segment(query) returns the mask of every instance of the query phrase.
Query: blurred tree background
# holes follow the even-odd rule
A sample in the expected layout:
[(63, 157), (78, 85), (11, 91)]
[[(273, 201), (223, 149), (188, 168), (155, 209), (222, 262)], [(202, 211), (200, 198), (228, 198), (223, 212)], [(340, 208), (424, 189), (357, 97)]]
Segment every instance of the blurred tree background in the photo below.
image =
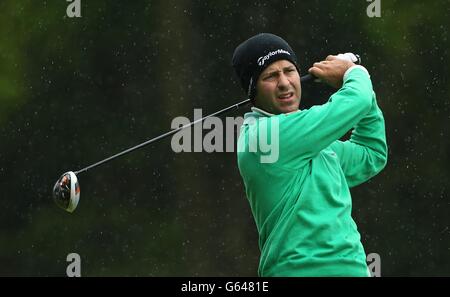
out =
[[(169, 130), (172, 119), (178, 116), (193, 117), (193, 108), (202, 108), (205, 115), (245, 99), (231, 66), (231, 54), (240, 42), (259, 32), (272, 32), (285, 38), (295, 50), (304, 73), (312, 63), (332, 54), (350, 51), (360, 53), (371, 75), (379, 104), (385, 115), (390, 158), (386, 168), (369, 182), (353, 189), (353, 212), (367, 253), (379, 253), (382, 276), (423, 276), (450, 275), (449, 127), (450, 121), (448, 29), (449, 1), (381, 1), (381, 17), (369, 18), (365, 12), (370, 2), (363, 0), (339, 1), (207, 1), (179, 0), (153, 1), (81, 0), (81, 18), (67, 18), (66, 9), (70, 3), (63, 0), (1, 0), (0, 5), (0, 260), (0, 275), (37, 276), (65, 276), (67, 254), (80, 253), (82, 276), (256, 276), (259, 253), (256, 230), (238, 170), (235, 153), (173, 153), (168, 138), (80, 176), (81, 198), (77, 209), (72, 215), (58, 208), (51, 199), (52, 186), (63, 172), (79, 169)], [(304, 85), (303, 108), (323, 103), (333, 91), (321, 85)], [(228, 116), (242, 116), (249, 108), (232, 111)]]

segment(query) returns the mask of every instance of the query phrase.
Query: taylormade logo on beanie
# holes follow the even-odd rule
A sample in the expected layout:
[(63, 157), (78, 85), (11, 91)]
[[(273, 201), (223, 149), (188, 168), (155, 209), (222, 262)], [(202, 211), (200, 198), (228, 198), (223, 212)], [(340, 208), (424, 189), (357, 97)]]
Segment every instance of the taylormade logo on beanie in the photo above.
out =
[(239, 79), (242, 87), (252, 101), (256, 95), (256, 83), (260, 75), (270, 64), (279, 60), (287, 60), (294, 64), (298, 69), (296, 56), (294, 52), (287, 42), (280, 37), (269, 33), (261, 33), (248, 39), (239, 45), (235, 50), (232, 59), (232, 64)]
[(273, 56), (277, 54), (281, 54), (282, 53), (290, 55), (290, 53), (289, 52), (282, 49), (278, 49), (278, 50), (271, 52), (269, 52), (266, 56), (258, 58), (257, 62), (259, 66), (263, 66), (265, 62), (266, 61), (272, 56)]

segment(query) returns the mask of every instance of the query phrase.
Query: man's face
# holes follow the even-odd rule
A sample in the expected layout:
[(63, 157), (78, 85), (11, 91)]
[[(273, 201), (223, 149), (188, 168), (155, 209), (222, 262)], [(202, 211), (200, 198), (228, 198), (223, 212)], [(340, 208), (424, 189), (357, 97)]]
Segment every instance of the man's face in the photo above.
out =
[(255, 106), (273, 114), (287, 113), (297, 111), (299, 107), (301, 96), (301, 91), (300, 76), (294, 64), (286, 60), (279, 60), (269, 65), (260, 75), (257, 82), (256, 89)]

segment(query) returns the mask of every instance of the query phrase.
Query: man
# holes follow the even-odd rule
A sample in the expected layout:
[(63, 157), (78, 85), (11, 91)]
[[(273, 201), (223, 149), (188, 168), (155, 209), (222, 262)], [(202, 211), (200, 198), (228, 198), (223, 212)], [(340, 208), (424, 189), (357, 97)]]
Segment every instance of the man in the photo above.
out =
[[(352, 203), (349, 188), (365, 182), (383, 169), (387, 160), (387, 149), (383, 116), (377, 105), (369, 74), (365, 68), (337, 56), (329, 56), (309, 69), (309, 73), (338, 89), (325, 105), (315, 106), (307, 110), (299, 110), (301, 95), (300, 76), (295, 53), (283, 39), (275, 35), (264, 33), (252, 37), (241, 44), (235, 50), (232, 61), (242, 86), (253, 102), (252, 112), (245, 114), (238, 142), (238, 165), (258, 231), (261, 254), (258, 272), (259, 276), (369, 276), (365, 254), (356, 225), (351, 216)], [(260, 162), (264, 151), (249, 149), (252, 137), (261, 138), (264, 131), (263, 127), (279, 128), (277, 132), (279, 155), (275, 162)], [(338, 140), (353, 128), (350, 140), (343, 142)]]

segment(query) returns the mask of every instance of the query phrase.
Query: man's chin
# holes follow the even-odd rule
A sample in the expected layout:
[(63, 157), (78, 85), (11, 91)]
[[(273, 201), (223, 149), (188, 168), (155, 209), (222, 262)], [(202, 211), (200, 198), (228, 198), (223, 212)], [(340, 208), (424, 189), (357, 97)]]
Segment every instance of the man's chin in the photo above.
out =
[(293, 103), (292, 104), (288, 104), (280, 105), (281, 104), (272, 105), (270, 108), (269, 106), (265, 107), (258, 107), (270, 113), (275, 114), (285, 114), (297, 111), (299, 110), (299, 104)]

